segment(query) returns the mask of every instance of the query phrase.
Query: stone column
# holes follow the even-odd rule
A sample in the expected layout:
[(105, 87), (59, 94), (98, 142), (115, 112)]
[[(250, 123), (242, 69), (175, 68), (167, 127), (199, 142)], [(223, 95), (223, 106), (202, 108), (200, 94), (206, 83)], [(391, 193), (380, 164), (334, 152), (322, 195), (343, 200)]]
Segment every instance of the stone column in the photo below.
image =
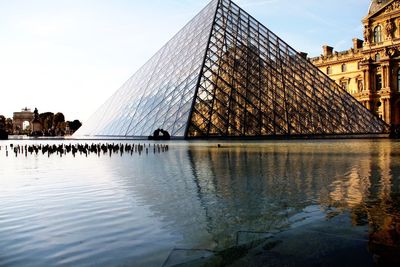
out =
[[(381, 67), (381, 71), (382, 85), (381, 90), (383, 90), (386, 86), (386, 78), (385, 71), (385, 67), (383, 64), (379, 67)], [(378, 71), (375, 73), (378, 74)], [(376, 78), (375, 79), (376, 81)]]
[(369, 101), (365, 101), (365, 105), (368, 110), (370, 110), (371, 106), (370, 108), (370, 101), (368, 100)]
[(366, 66), (366, 70), (364, 70), (364, 90), (365, 90), (370, 93), (372, 92), (372, 90), (370, 81), (371, 77), (370, 70), (371, 69), (369, 64)]
[(391, 124), (391, 106), (390, 99), (388, 98), (382, 98), (382, 102), (383, 118), (386, 123)]
[(392, 124), (392, 105), (391, 100), (389, 97), (387, 100), (386, 98), (387, 104), (387, 121), (386, 121), (389, 125)]
[(382, 64), (382, 89), (386, 90), (390, 90), (391, 81), (390, 68), (390, 63), (388, 62), (386, 62)]

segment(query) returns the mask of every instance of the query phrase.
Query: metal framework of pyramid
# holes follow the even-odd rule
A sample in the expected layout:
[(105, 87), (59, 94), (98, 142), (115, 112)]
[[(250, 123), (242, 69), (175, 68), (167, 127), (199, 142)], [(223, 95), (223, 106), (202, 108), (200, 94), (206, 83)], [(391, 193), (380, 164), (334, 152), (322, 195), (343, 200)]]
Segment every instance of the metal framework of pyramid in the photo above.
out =
[(82, 136), (117, 137), (143, 137), (151, 135), (156, 129), (163, 129), (169, 132), (172, 137), (191, 138), (226, 137), (260, 137), (313, 135), (377, 134), (387, 132), (388, 125), (374, 115), (307, 60), (273, 33), (230, 0), (213, 0), (142, 67), (107, 101), (94, 114), (75, 135)]

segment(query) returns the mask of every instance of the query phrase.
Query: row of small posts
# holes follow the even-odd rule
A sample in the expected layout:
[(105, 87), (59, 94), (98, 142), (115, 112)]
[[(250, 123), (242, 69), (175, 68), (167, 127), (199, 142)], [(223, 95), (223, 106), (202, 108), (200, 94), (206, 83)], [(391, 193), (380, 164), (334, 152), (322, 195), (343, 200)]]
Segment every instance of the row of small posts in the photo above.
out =
[(132, 155), (135, 154), (163, 153), (169, 151), (169, 146), (164, 144), (131, 144), (99, 143), (95, 144), (95, 143), (90, 144), (84, 143), (86, 144), (52, 144), (16, 145), (12, 144), (4, 146), (0, 146), (0, 152), (4, 149), (7, 158), (11, 154), (15, 154), (15, 157), (22, 156), (28, 157), (28, 155), (38, 155), (40, 154), (49, 156), (56, 155), (62, 157), (68, 154), (72, 154), (75, 158), (77, 154), (87, 156), (93, 154), (100, 156), (103, 155), (110, 155), (108, 156), (128, 154)]

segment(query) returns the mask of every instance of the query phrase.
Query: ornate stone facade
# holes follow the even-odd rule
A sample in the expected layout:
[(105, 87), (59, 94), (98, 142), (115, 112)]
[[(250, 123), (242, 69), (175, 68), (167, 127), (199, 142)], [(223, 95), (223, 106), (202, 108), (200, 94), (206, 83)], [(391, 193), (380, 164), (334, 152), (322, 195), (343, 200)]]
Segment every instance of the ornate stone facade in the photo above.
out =
[(385, 1), (381, 0), (373, 0), (371, 3), (369, 13), (362, 21), (364, 28), (364, 40), (353, 39), (353, 47), (347, 51), (339, 52), (334, 52), (332, 47), (326, 46), (323, 47), (324, 53), (319, 57), (310, 59), (316, 66), (350, 93), (367, 108), (383, 119), (394, 128), (400, 128), (400, 0)]
[[(39, 114), (37, 109), (36, 107), (33, 113), (31, 109), (25, 108), (18, 112), (14, 112), (13, 115), (13, 134), (19, 135), (20, 134), (32, 134), (36, 135), (42, 131), (43, 129), (42, 125), (39, 118)], [(28, 126), (27, 130), (26, 128), (25, 130), (24, 126)]]
[(32, 127), (32, 121), (34, 117), (34, 113), (29, 109), (28, 108), (24, 108), (19, 112), (14, 112), (13, 115), (13, 133), (18, 135), (24, 132), (24, 123), (29, 123), (29, 131)]

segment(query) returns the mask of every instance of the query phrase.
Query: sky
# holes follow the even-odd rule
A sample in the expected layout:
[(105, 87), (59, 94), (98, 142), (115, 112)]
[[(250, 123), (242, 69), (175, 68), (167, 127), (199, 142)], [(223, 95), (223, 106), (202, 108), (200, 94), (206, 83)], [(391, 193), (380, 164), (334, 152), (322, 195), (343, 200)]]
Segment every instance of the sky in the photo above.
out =
[[(0, 0), (0, 114), (10, 118), (14, 112), (26, 107), (33, 109), (38, 108), (39, 112), (63, 112), (67, 120), (79, 119), (84, 122), (131, 76), (176, 33), (210, 1), (207, 0), (21, 0)], [(332, 46), (338, 51), (346, 50), (352, 47), (352, 38), (362, 38), (362, 30), (361, 19), (367, 15), (370, 0), (233, 0), (240, 6), (298, 51), (307, 52), (311, 57), (320, 55), (324, 44)]]

